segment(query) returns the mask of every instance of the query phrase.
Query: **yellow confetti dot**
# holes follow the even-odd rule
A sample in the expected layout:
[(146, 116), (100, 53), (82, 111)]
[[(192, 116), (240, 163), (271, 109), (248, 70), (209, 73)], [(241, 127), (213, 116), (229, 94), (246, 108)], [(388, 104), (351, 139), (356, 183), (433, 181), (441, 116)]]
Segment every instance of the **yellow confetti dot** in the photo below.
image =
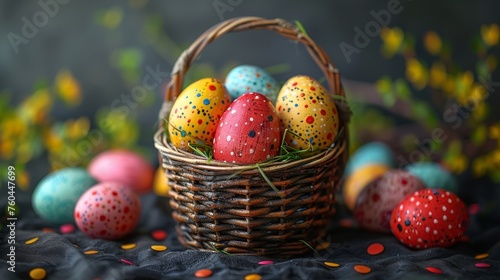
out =
[(31, 270), (29, 274), (31, 278), (32, 279), (36, 280), (43, 279), (46, 277), (46, 270), (42, 268), (35, 268)]
[(245, 276), (244, 280), (261, 280), (262, 278), (263, 277), (259, 274), (252, 273), (254, 274), (249, 274)]
[(138, 245), (134, 243), (129, 243), (127, 244), (123, 244), (122, 243), (121, 248), (125, 250), (129, 250), (134, 248)]
[(98, 251), (96, 250), (89, 250), (82, 253), (86, 254), (84, 255), (89, 255), (98, 254)]
[(28, 245), (33, 244), (39, 240), (39, 237), (35, 237), (30, 239), (24, 242)]
[(475, 259), (484, 259), (490, 256), (489, 255), (488, 253), (482, 253), (484, 254), (479, 254), (475, 256)]
[(326, 261), (323, 263), (327, 266), (332, 267), (339, 267), (340, 265), (340, 264), (333, 262)]
[(152, 250), (160, 252), (163, 251), (167, 250), (167, 246), (161, 245), (152, 245), (151, 248)]

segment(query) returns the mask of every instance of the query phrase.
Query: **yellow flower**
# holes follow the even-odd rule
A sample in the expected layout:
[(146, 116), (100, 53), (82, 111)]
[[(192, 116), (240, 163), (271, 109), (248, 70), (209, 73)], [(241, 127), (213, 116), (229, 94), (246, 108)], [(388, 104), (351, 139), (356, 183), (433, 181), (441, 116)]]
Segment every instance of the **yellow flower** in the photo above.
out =
[(492, 72), (496, 69), (497, 65), (497, 57), (492, 55), (489, 55), (486, 59), (486, 65), (489, 71)]
[(445, 83), (447, 79), (447, 75), (445, 66), (440, 62), (436, 62), (432, 64), (430, 71), (430, 79), (429, 84), (434, 88), (440, 88)]
[(424, 45), (428, 52), (434, 55), (437, 55), (440, 51), (442, 47), (442, 43), (441, 39), (437, 33), (433, 31), (429, 31), (425, 34), (424, 39)]
[(456, 99), (460, 104), (465, 105), (469, 100), (469, 96), (471, 88), (474, 82), (474, 78), (472, 72), (468, 71), (467, 71), (457, 76), (456, 79), (455, 100)]
[(2, 158), (6, 160), (11, 159), (14, 155), (15, 146), (13, 141), (9, 139), (2, 139), (2, 141), (0, 143), (0, 151)]
[(455, 94), (456, 84), (455, 80), (453, 76), (447, 76), (446, 80), (443, 85), (442, 87), (444, 91), (448, 96), (452, 96)]
[(475, 159), (472, 164), (472, 170), (473, 174), (477, 177), (481, 177), (481, 176), (485, 175), (487, 168), (486, 164), (483, 158), (481, 157), (479, 157)]
[(500, 34), (500, 28), (498, 24), (493, 24), (489, 25), (482, 25), (480, 30), (481, 36), (483, 40), (487, 45), (491, 47), (497, 45), (499, 40)]
[(489, 137), (493, 139), (500, 139), (500, 124), (496, 123), (498, 124), (494, 124), (489, 127)]
[(70, 139), (75, 140), (88, 133), (90, 127), (90, 123), (87, 117), (81, 117), (75, 120), (68, 120), (65, 124), (65, 128), (66, 136)]
[(499, 166), (500, 164), (500, 149), (497, 149), (493, 151), (491, 155), (492, 159), (492, 163), (496, 166)]
[(385, 56), (388, 57), (392, 57), (400, 48), (403, 41), (404, 35), (403, 31), (399, 28), (398, 27), (392, 28), (383, 27), (380, 33), (381, 38), (383, 41), (382, 51)]
[(80, 85), (70, 72), (66, 70), (62, 70), (64, 71), (59, 72), (56, 78), (56, 86), (58, 94), (63, 100), (65, 102), (73, 106), (78, 105), (81, 101), (81, 90)]
[(459, 174), (463, 172), (467, 169), (468, 165), (468, 159), (463, 155), (458, 155), (454, 157), (453, 158), (453, 159), (448, 161), (447, 164), (447, 165), (452, 173)]
[(123, 10), (119, 7), (113, 7), (106, 11), (103, 17), (102, 22), (103, 26), (104, 26), (109, 29), (114, 29), (119, 26), (122, 21), (123, 17)]
[(416, 89), (422, 89), (427, 85), (428, 75), (426, 70), (422, 64), (417, 59), (413, 58), (409, 58), (407, 61), (406, 66), (406, 76), (409, 81), (413, 84)]
[(39, 89), (29, 97), (23, 101), (20, 107), (18, 112), (18, 116), (23, 120), (28, 123), (32, 123), (39, 124), (45, 121), (46, 119), (52, 104), (52, 99), (50, 93), (47, 89)]
[(474, 105), (472, 113), (472, 119), (479, 122), (483, 121), (488, 115), (488, 107), (484, 101), (484, 100), (478, 103), (474, 103)]
[(29, 174), (24, 170), (22, 171), (17, 173), (16, 176), (17, 181), (17, 185), (21, 190), (25, 191), (27, 190), (29, 186), (30, 180)]
[(470, 93), (469, 100), (471, 103), (476, 104), (476, 105), (481, 103), (484, 102), (487, 97), (487, 91), (485, 87), (483, 85), (479, 84), (474, 84), (476, 85), (473, 85)]
[(43, 136), (44, 143), (50, 153), (58, 153), (62, 150), (63, 144), (63, 142), (61, 138), (54, 132), (53, 131), (49, 131), (49, 132), (44, 133), (44, 138)]
[(26, 123), (16, 116), (10, 116), (3, 120), (0, 127), (2, 128), (2, 138), (10, 138), (14, 137), (23, 138), (26, 134), (28, 129)]

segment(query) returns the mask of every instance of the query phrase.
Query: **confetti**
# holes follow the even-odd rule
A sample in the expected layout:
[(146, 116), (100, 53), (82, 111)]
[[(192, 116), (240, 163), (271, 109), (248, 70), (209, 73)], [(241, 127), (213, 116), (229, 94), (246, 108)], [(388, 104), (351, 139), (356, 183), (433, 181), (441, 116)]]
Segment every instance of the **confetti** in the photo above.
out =
[(155, 251), (159, 252), (167, 250), (167, 246), (161, 245), (152, 245), (150, 248)]
[(119, 259), (123, 262), (122, 263), (129, 265), (134, 265), (131, 261), (124, 259)]
[(96, 250), (88, 250), (83, 252), (85, 255), (89, 255), (98, 254), (98, 251)]
[(65, 225), (61, 225), (59, 229), (62, 234), (68, 234), (74, 232), (75, 228), (76, 227), (72, 224), (63, 224)]
[(385, 249), (383, 244), (379, 243), (372, 243), (372, 244), (368, 246), (367, 251), (368, 254), (372, 255), (376, 255), (381, 254), (384, 250)]
[(46, 276), (46, 270), (42, 268), (33, 268), (29, 273), (30, 278), (35, 280), (44, 279)]
[(324, 264), (329, 267), (339, 267), (340, 265), (340, 264), (333, 262), (325, 261)]
[(257, 263), (260, 265), (267, 265), (274, 264), (274, 262), (270, 260), (264, 260)]
[(365, 265), (355, 265), (354, 268), (355, 271), (361, 274), (367, 274), (371, 272), (371, 268)]
[(249, 274), (245, 276), (244, 280), (261, 280), (262, 278), (263, 277), (259, 274), (252, 273), (254, 274)]
[(127, 244), (123, 244), (122, 243), (121, 248), (125, 250), (129, 250), (134, 248), (138, 245), (134, 243), (129, 243)]
[(482, 253), (484, 254), (479, 254), (475, 256), (475, 259), (484, 259), (490, 256), (489, 255), (488, 253)]
[(485, 263), (479, 262), (481, 263), (476, 263), (475, 266), (479, 268), (487, 268), (491, 267), (491, 265), (487, 263)]
[(479, 213), (480, 211), (480, 205), (476, 203), (472, 204), (468, 207), (468, 210), (469, 214), (474, 215)]
[(151, 234), (152, 238), (156, 240), (157, 241), (162, 241), (166, 239), (167, 237), (167, 232), (163, 230), (154, 230)]
[(213, 273), (213, 271), (209, 269), (201, 269), (197, 271), (196, 271), (194, 275), (196, 276), (194, 277), (201, 278), (205, 278), (210, 277)]
[(441, 269), (435, 267), (431, 267), (430, 266), (426, 267), (426, 270), (432, 273), (437, 274), (441, 274), (443, 273)]
[(39, 237), (35, 237), (30, 239), (26, 241), (25, 240), (25, 244), (30, 245), (36, 243), (39, 239)]

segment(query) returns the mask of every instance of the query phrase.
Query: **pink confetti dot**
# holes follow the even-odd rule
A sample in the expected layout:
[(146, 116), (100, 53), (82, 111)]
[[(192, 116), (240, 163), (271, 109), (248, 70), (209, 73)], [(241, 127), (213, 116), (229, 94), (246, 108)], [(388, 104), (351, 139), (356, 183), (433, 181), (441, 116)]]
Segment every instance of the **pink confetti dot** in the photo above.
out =
[(432, 273), (437, 274), (441, 274), (443, 273), (441, 269), (435, 267), (431, 267), (430, 266), (426, 267), (426, 270)]
[(487, 263), (485, 263), (479, 262), (481, 263), (476, 263), (475, 266), (479, 268), (487, 268), (491, 267), (491, 265)]
[(260, 265), (269, 265), (274, 264), (274, 262), (270, 260), (264, 260), (257, 263)]
[(130, 265), (134, 265), (131, 261), (124, 259), (119, 259), (125, 264)]
[(480, 205), (476, 203), (475, 204), (471, 204), (468, 208), (469, 214), (474, 215), (479, 213), (480, 209)]
[(76, 227), (72, 224), (63, 224), (65, 225), (61, 225), (59, 229), (62, 234), (68, 234), (74, 232), (75, 228)]
[(166, 239), (167, 237), (167, 232), (163, 230), (154, 230), (151, 234), (152, 238), (156, 240), (157, 241), (162, 241)]

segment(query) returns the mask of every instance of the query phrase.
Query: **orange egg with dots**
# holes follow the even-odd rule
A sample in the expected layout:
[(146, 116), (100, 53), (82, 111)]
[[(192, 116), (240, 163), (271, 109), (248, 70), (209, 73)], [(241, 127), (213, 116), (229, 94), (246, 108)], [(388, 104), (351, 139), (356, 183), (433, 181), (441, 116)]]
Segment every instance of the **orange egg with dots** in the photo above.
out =
[(205, 78), (192, 83), (181, 92), (174, 103), (169, 114), (167, 127), (169, 140), (174, 146), (182, 150), (188, 151), (192, 151), (191, 145), (201, 144), (209, 146), (212, 146), (213, 138), (220, 119), (222, 115), (230, 103), (230, 96), (223, 83), (214, 78)]
[(282, 126), (290, 132), (285, 134), (285, 143), (295, 149), (303, 150), (310, 149), (313, 151), (320, 151), (329, 148), (336, 138), (339, 128), (339, 120), (338, 111), (332, 95), (316, 80), (308, 76), (300, 75), (291, 78), (284, 84), (279, 93), (276, 102), (277, 113), (282, 122)]
[(385, 165), (379, 164), (368, 164), (364, 166), (357, 169), (348, 176), (345, 180), (342, 190), (344, 202), (347, 208), (354, 211), (358, 197), (365, 187), (373, 181), (378, 178), (391, 169), (390, 167)]

